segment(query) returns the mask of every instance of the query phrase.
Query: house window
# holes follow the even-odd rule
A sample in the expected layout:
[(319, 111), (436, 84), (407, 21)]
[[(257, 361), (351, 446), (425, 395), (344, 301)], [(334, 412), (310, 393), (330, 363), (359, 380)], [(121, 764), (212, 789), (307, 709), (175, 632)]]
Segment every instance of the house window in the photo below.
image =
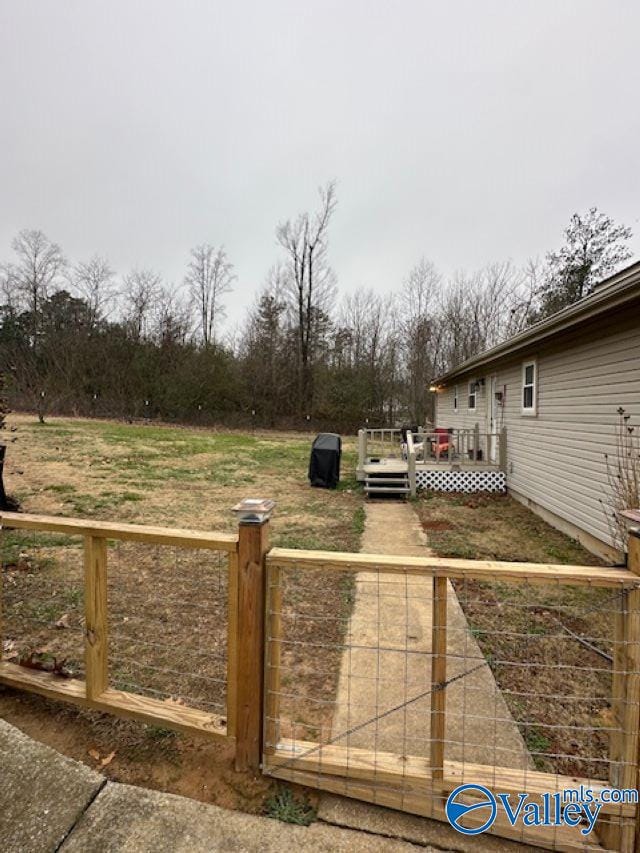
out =
[(527, 362), (522, 365), (522, 414), (536, 415), (537, 391), (537, 366), (535, 361)]
[(456, 385), (453, 390), (453, 407), (455, 412), (459, 411), (458, 410), (458, 386)]
[(476, 381), (469, 382), (468, 393), (468, 407), (469, 411), (475, 411), (476, 407), (476, 398), (477, 390)]

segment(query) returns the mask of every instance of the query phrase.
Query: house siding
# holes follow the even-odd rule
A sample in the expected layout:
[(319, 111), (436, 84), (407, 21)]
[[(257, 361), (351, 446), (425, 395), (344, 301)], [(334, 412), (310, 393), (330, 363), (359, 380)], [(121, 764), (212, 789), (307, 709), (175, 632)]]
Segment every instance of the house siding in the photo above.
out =
[[(497, 361), (476, 378), (487, 377), (475, 414), (465, 410), (453, 411), (453, 390), (450, 386), (438, 394), (437, 425), (445, 427), (469, 427), (479, 422), (481, 431), (486, 429), (486, 397), (489, 375), (497, 375), (497, 389), (504, 392), (504, 406), (498, 408), (498, 427), (507, 427), (507, 483), (510, 491), (544, 509), (609, 546), (613, 544), (602, 503), (610, 500), (605, 454), (615, 454), (615, 431), (618, 407), (624, 407), (634, 424), (640, 425), (640, 331), (636, 312), (619, 316), (594, 324), (555, 343), (526, 352), (516, 360)], [(537, 360), (537, 415), (523, 415), (521, 409), (522, 363), (533, 358)], [(463, 387), (469, 377), (462, 377), (457, 384)]]

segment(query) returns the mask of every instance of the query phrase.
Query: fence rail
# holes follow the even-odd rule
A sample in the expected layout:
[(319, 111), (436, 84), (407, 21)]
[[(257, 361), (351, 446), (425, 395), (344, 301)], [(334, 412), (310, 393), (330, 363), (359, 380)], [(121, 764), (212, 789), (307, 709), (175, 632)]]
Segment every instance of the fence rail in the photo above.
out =
[[(237, 569), (238, 535), (215, 533), (12, 513), (1, 513), (0, 520), (1, 529), (61, 534), (82, 537), (84, 556), (83, 584), (84, 598), (83, 630), (85, 680), (63, 677), (55, 672), (46, 671), (7, 661), (0, 661), (0, 682), (51, 698), (64, 700), (81, 706), (195, 734), (224, 739), (234, 737), (236, 720), (235, 687), (236, 683)], [(114, 541), (142, 543), (163, 548), (197, 549), (217, 553), (227, 561), (228, 578), (227, 682), (229, 686), (226, 713), (210, 713), (199, 708), (126, 690), (116, 689), (111, 685), (109, 659), (109, 613), (107, 583), (110, 550), (107, 544)], [(2, 586), (0, 586), (0, 635), (2, 631)], [(126, 571), (136, 573), (136, 565), (131, 565)], [(149, 661), (140, 661), (142, 667), (149, 666)], [(175, 584), (181, 581), (176, 575)]]

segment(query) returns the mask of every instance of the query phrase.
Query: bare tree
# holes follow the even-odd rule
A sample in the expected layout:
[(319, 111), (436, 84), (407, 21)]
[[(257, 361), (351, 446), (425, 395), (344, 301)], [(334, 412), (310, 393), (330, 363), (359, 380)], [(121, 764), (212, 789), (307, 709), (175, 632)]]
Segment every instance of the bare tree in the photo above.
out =
[(80, 262), (71, 270), (70, 279), (72, 286), (85, 301), (88, 307), (91, 327), (94, 327), (99, 320), (107, 316), (116, 295), (116, 287), (114, 281), (114, 272), (106, 259), (95, 254), (86, 262)]
[(146, 336), (151, 318), (151, 311), (162, 290), (160, 275), (148, 269), (135, 269), (124, 278), (121, 292), (124, 302), (124, 317), (135, 339), (140, 340)]
[(289, 266), (288, 291), (293, 304), (298, 344), (298, 402), (302, 413), (310, 411), (313, 405), (314, 391), (313, 372), (314, 348), (317, 343), (321, 327), (335, 293), (335, 276), (327, 261), (327, 243), (329, 223), (336, 206), (335, 182), (330, 182), (320, 190), (320, 208), (313, 214), (306, 212), (300, 214), (295, 221), (288, 220), (278, 225), (276, 235), (279, 245), (285, 250)]
[(224, 316), (224, 307), (221, 301), (222, 297), (231, 290), (234, 279), (233, 266), (228, 257), (224, 247), (216, 248), (209, 244), (203, 244), (192, 248), (185, 283), (189, 290), (192, 301), (198, 313), (201, 337), (205, 347), (215, 342), (216, 323)]
[(435, 333), (436, 319), (434, 308), (441, 284), (441, 277), (432, 263), (423, 258), (413, 267), (403, 285), (400, 300), (400, 316), (401, 334), (404, 356), (404, 372), (408, 397), (408, 406), (411, 418), (418, 424), (423, 424), (428, 417), (432, 417), (431, 402), (428, 390), (430, 380), (433, 376), (435, 366), (437, 337)]
[(151, 312), (151, 336), (160, 346), (180, 346), (186, 344), (191, 325), (191, 318), (189, 306), (184, 303), (175, 287), (160, 287), (157, 294)]
[(58, 244), (51, 242), (42, 231), (24, 229), (12, 242), (12, 248), (17, 256), (17, 261), (8, 267), (8, 283), (31, 315), (32, 347), (37, 348), (39, 310), (41, 302), (46, 299), (50, 290), (58, 281), (67, 264)]

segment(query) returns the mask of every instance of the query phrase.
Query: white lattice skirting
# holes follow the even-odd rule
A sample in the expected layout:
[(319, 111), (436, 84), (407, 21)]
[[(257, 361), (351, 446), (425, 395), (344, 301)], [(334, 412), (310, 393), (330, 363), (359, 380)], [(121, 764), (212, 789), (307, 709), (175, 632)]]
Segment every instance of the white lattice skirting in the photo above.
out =
[(417, 489), (436, 491), (472, 493), (477, 492), (504, 492), (506, 488), (506, 474), (502, 471), (424, 471), (417, 470), (416, 475), (416, 485)]

